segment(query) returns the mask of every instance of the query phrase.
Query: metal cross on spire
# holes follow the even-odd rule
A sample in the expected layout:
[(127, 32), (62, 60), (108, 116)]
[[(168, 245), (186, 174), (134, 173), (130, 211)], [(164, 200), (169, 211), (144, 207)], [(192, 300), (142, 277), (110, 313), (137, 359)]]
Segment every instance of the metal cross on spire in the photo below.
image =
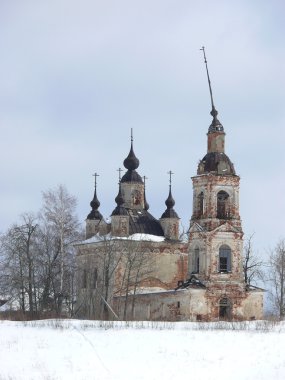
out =
[(99, 177), (99, 173), (98, 175), (96, 171), (92, 176), (94, 176), (94, 186), (96, 191), (97, 185), (97, 177)]
[(202, 47), (203, 48), (199, 49), (203, 51), (204, 59), (204, 63), (205, 61), (207, 75), (209, 88), (211, 100), (212, 110), (215, 110), (215, 108), (214, 104), (212, 91), (210, 78), (209, 75), (208, 67), (207, 62), (205, 51), (205, 47), (203, 45)]
[(133, 128), (131, 128), (131, 143), (133, 143)]
[(119, 184), (121, 181), (121, 172), (124, 170), (120, 168), (116, 170), (119, 172)]
[(171, 170), (168, 172), (166, 173), (169, 174), (169, 185), (171, 188), (172, 182), (172, 175), (174, 174)]

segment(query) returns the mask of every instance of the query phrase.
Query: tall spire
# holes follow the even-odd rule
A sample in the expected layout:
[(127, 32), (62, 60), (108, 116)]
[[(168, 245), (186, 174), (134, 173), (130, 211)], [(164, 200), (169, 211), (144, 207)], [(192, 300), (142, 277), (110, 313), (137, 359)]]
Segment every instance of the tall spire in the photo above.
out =
[(99, 176), (96, 172), (94, 175), (93, 173), (94, 179), (94, 195), (92, 200), (90, 203), (90, 205), (92, 209), (92, 211), (88, 214), (87, 219), (90, 219), (101, 220), (103, 217), (99, 211), (98, 210), (100, 203), (97, 197), (97, 177)]
[(213, 119), (208, 131), (209, 133), (214, 132), (220, 131), (223, 132), (224, 130), (222, 125), (218, 119), (217, 117), (218, 113), (218, 112), (215, 107), (213, 99), (213, 95), (212, 90), (210, 78), (208, 68), (206, 56), (205, 52), (205, 48), (203, 45), (201, 49), (203, 52), (205, 65), (206, 67), (207, 76), (209, 88), (211, 100), (211, 106), (212, 108), (210, 113), (213, 117)]

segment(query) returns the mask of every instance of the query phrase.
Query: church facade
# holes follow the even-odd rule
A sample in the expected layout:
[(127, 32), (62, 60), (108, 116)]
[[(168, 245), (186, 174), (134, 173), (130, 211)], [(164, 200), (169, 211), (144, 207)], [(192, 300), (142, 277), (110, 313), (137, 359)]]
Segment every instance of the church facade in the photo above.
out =
[(150, 213), (146, 198), (144, 181), (137, 171), (140, 162), (135, 155), (132, 140), (129, 154), (124, 161), (126, 172), (120, 180), (118, 194), (115, 199), (117, 205), (112, 213), (110, 222), (106, 222), (100, 212), (96, 185), (93, 199), (90, 204), (92, 209), (86, 220), (86, 240), (77, 244), (78, 284), (77, 315), (90, 318), (110, 318), (144, 320), (208, 320), (231, 319), (238, 320), (263, 318), (263, 292), (260, 288), (249, 287), (245, 284), (242, 264), (243, 256), (243, 234), (239, 211), (239, 178), (231, 161), (224, 151), (225, 132), (222, 125), (217, 118), (217, 112), (213, 106), (212, 113), (213, 119), (207, 134), (207, 153), (199, 163), (196, 175), (192, 177), (193, 187), (193, 209), (187, 241), (179, 239), (179, 218), (174, 209), (175, 202), (172, 195), (171, 180), (165, 211), (158, 221)]
[(76, 244), (78, 274), (77, 315), (84, 318), (135, 320), (170, 320), (211, 321), (223, 319), (232, 320), (242, 320), (261, 319), (263, 315), (263, 290), (245, 283), (243, 269), (243, 233), (239, 210), (239, 178), (230, 159), (225, 153), (225, 134), (223, 126), (217, 118), (218, 113), (215, 108), (210, 87), (212, 106), (211, 114), (213, 118), (207, 134), (207, 152), (198, 164), (197, 174), (192, 177), (193, 187), (193, 209), (187, 239), (181, 239), (179, 235), (179, 218), (174, 208), (175, 202), (172, 195), (171, 180), (171, 172), (168, 198), (165, 203), (167, 208), (159, 220), (152, 216), (146, 199), (145, 182), (138, 172), (139, 162), (134, 152), (132, 138), (130, 151), (124, 162), (126, 172), (119, 179), (119, 190), (115, 199), (116, 205), (112, 213), (110, 222), (105, 221), (99, 210), (100, 203), (97, 196), (96, 179), (94, 196), (90, 204), (92, 209), (86, 220), (86, 240)]

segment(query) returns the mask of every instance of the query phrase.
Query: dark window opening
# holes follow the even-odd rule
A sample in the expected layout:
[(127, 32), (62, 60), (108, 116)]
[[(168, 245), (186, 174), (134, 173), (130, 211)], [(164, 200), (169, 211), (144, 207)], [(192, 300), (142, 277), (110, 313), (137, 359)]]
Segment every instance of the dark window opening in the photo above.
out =
[(202, 316), (199, 314), (197, 314), (196, 319), (198, 321), (202, 321)]
[(226, 273), (231, 271), (231, 248), (225, 245), (219, 248), (219, 272)]
[(198, 196), (198, 215), (199, 217), (203, 216), (204, 212), (204, 195), (202, 191)]
[(217, 195), (217, 218), (222, 219), (226, 219), (230, 217), (229, 210), (228, 211), (229, 195), (224, 191), (220, 191)]
[(226, 272), (228, 271), (228, 267), (227, 258), (225, 257), (220, 257), (220, 272)]
[(180, 301), (178, 301), (177, 304), (177, 308), (180, 308)]
[(231, 304), (229, 300), (230, 299), (224, 298), (223, 297), (220, 301), (219, 306), (219, 318), (223, 320), (230, 320), (231, 318)]

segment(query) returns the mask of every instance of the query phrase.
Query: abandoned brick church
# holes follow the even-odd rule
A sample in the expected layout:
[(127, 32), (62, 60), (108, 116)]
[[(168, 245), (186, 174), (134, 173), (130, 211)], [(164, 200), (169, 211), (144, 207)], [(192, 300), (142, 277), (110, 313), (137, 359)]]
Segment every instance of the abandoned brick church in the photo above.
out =
[(211, 114), (213, 118), (207, 134), (207, 152), (198, 164), (197, 174), (192, 177), (193, 185), (193, 208), (187, 240), (179, 238), (179, 218), (174, 209), (175, 204), (171, 189), (171, 172), (170, 177), (169, 195), (166, 201), (166, 209), (159, 220), (151, 215), (146, 199), (144, 179), (138, 174), (139, 161), (134, 152), (132, 140), (130, 151), (124, 163), (127, 172), (120, 178), (118, 195), (115, 199), (117, 205), (112, 213), (110, 222), (105, 221), (99, 210), (100, 203), (97, 198), (96, 179), (94, 197), (90, 204), (92, 209), (86, 220), (86, 240), (77, 244), (78, 281), (77, 314), (81, 317), (138, 320), (198, 320), (213, 321), (221, 319), (247, 320), (263, 318), (263, 289), (245, 285), (242, 263), (243, 255), (243, 234), (239, 211), (239, 178), (230, 159), (225, 153), (225, 134), (223, 126), (218, 119), (210, 88), (212, 107)]

